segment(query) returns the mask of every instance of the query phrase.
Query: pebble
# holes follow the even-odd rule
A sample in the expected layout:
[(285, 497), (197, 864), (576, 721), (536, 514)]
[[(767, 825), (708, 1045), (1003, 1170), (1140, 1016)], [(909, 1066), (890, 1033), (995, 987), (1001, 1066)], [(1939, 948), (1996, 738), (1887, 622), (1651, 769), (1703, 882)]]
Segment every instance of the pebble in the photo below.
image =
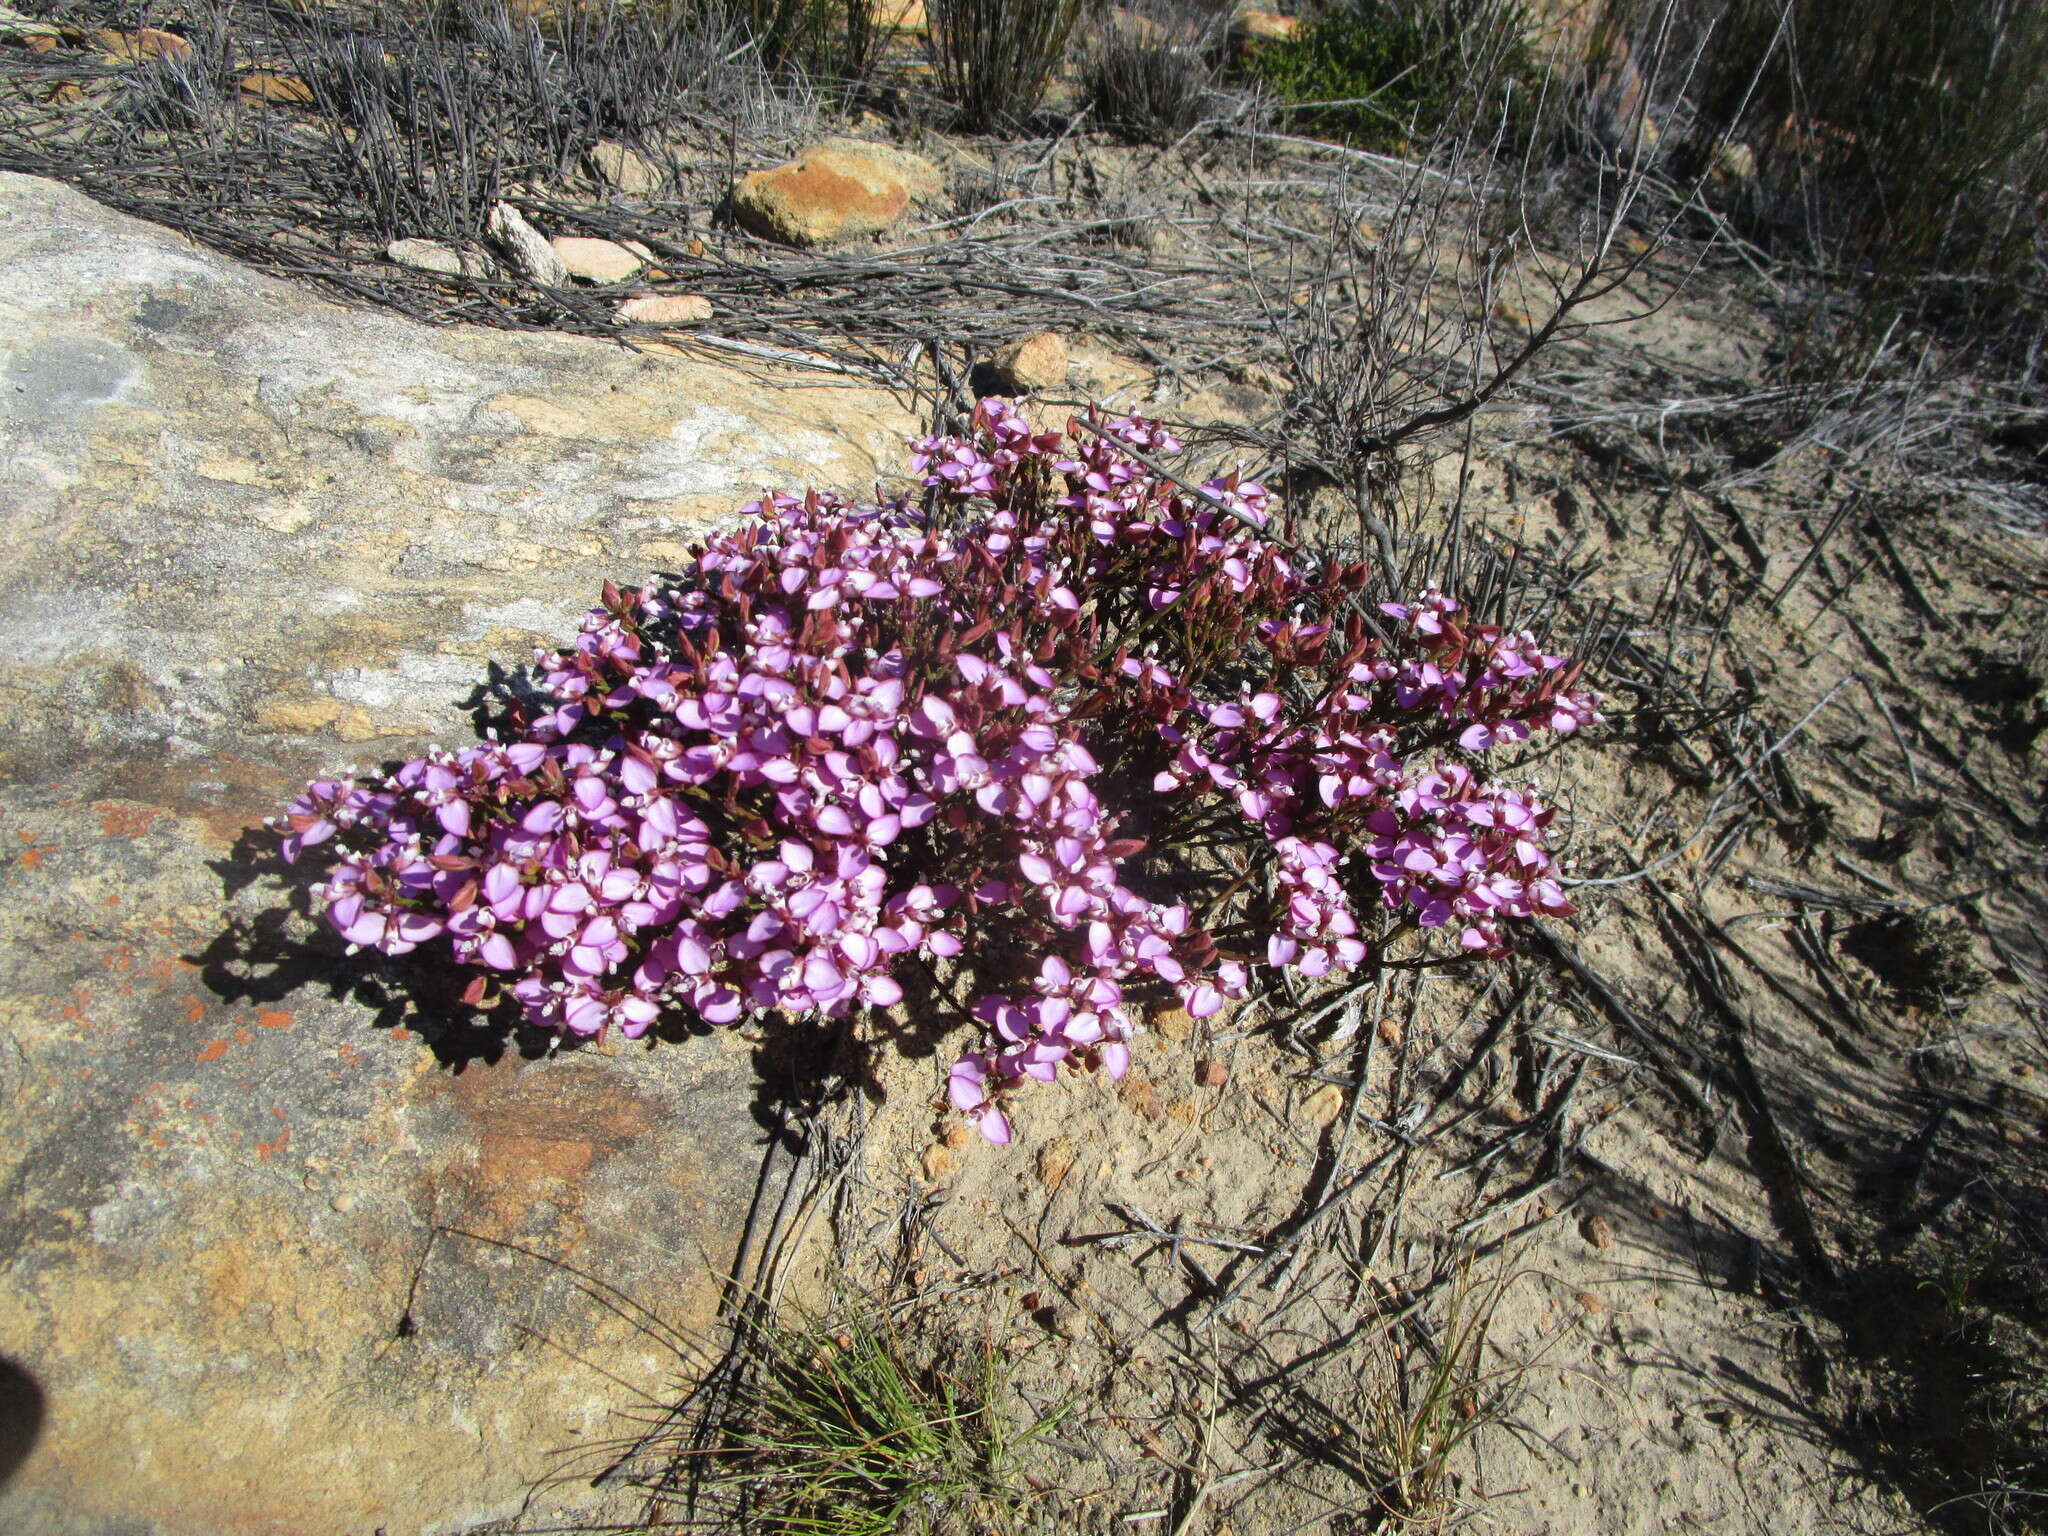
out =
[(1309, 1095), (1303, 1103), (1303, 1109), (1311, 1121), (1319, 1127), (1326, 1127), (1335, 1121), (1343, 1106), (1343, 1090), (1334, 1084), (1325, 1084)]
[(549, 242), (510, 203), (500, 202), (493, 205), (488, 221), (489, 232), (519, 269), (534, 282), (545, 287), (558, 287), (568, 282), (568, 270)]
[(473, 274), (479, 270), (479, 264), (474, 257), (467, 257), (453, 247), (437, 241), (415, 238), (394, 240), (386, 248), (386, 257), (396, 263), (417, 269), (452, 275)]
[(1200, 1086), (1210, 1088), (1221, 1088), (1229, 1079), (1229, 1069), (1223, 1062), (1212, 1059), (1203, 1059), (1195, 1065), (1195, 1081)]
[(991, 358), (991, 371), (1000, 389), (1009, 394), (1025, 394), (1062, 388), (1067, 384), (1070, 362), (1065, 345), (1057, 333), (1045, 331), (998, 348)]
[(586, 156), (590, 170), (599, 179), (616, 190), (629, 196), (640, 196), (659, 190), (665, 179), (662, 168), (646, 156), (624, 144), (607, 140), (595, 144)]
[(1071, 1140), (1060, 1136), (1040, 1149), (1036, 1161), (1037, 1174), (1041, 1182), (1050, 1190), (1056, 1191), (1061, 1188), (1073, 1169), (1076, 1156), (1075, 1147)]
[(601, 284), (624, 282), (634, 276), (648, 263), (645, 256), (616, 241), (601, 238), (577, 236), (557, 236), (550, 243), (553, 253), (570, 276)]
[(621, 323), (664, 324), (687, 323), (711, 319), (714, 311), (710, 301), (701, 295), (643, 295), (625, 300), (618, 308), (617, 317)]
[(183, 38), (160, 29), (145, 27), (133, 32), (101, 30), (94, 35), (110, 64), (120, 67), (161, 59), (183, 60), (191, 56), (191, 45)]
[(238, 89), (243, 99), (255, 102), (283, 105), (308, 105), (314, 102), (314, 93), (308, 84), (298, 77), (266, 70), (258, 70), (245, 75), (238, 81)]

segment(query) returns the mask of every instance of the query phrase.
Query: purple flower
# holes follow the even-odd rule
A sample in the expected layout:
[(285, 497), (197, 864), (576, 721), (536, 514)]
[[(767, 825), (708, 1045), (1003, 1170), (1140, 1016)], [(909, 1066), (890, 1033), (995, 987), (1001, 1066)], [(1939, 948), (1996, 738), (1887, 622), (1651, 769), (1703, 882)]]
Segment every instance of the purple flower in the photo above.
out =
[[(1323, 977), (1366, 960), (1370, 908), (1482, 957), (1502, 953), (1509, 919), (1569, 912), (1546, 841), (1554, 813), (1530, 787), (1484, 777), (1487, 754), (1597, 722), (1599, 699), (1530, 636), (1475, 622), (1442, 592), (1379, 605), (1393, 638), (1372, 638), (1345, 614), (1369, 576), (1365, 565), (1300, 571), (1257, 531), (1271, 516), (1269, 492), (1232, 472), (1191, 493), (1135, 458), (1180, 451), (1169, 431), (1133, 417), (1074, 440), (1035, 431), (1010, 402), (981, 401), (966, 432), (912, 445), (924, 496), (859, 506), (827, 493), (764, 495), (737, 529), (708, 538), (681, 579), (631, 592), (609, 587), (570, 645), (536, 658), (541, 698), (506, 740), (424, 755), (383, 776), (314, 781), (273, 824), (289, 860), (324, 846), (331, 861), (316, 895), (344, 940), (397, 956), (429, 944), (495, 978), (531, 1025), (566, 1036), (641, 1035), (669, 1011), (716, 1023), (899, 1006), (902, 964), (999, 964), (1015, 979), (974, 1005), (984, 1033), (948, 1073), (949, 1097), (994, 1142), (1010, 1138), (1006, 1096), (1068, 1070), (1123, 1075), (1142, 1009), (1176, 998), (1198, 1018), (1250, 995), (1261, 966)], [(1225, 901), (1231, 954), (1168, 894), (1214, 872), (1186, 859), (1190, 827), (1245, 870)], [(1143, 605), (1131, 634), (1099, 596), (1119, 591)]]

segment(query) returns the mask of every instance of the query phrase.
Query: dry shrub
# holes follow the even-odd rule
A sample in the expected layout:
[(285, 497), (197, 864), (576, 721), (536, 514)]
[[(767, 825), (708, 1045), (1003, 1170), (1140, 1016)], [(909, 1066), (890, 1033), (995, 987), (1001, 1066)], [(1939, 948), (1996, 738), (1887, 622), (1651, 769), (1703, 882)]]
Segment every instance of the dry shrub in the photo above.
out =
[(1082, 10), (1081, 0), (930, 0), (928, 46), (943, 89), (958, 111), (960, 126), (971, 132), (990, 132), (1021, 125), (1039, 105), (1056, 70), (1064, 60), (1071, 35)]
[(1218, 50), (1223, 40), (1224, 15), (1213, 6), (1177, 4), (1170, 0), (1157, 0), (1151, 4), (1120, 10), (1091, 43), (1085, 61), (1085, 93), (1096, 123), (1140, 142), (1169, 143), (1198, 126), (1211, 110)]
[(2037, 315), (2040, 232), (2048, 170), (2048, 7), (2025, 0), (1695, 0), (1684, 9), (1702, 48), (1695, 95), (1711, 123), (1726, 124), (1755, 159), (1755, 175), (1742, 196), (1751, 227), (1804, 254), (1825, 257), (1856, 278), (1882, 325), (1899, 313), (1969, 323), (2001, 313), (2031, 286)]

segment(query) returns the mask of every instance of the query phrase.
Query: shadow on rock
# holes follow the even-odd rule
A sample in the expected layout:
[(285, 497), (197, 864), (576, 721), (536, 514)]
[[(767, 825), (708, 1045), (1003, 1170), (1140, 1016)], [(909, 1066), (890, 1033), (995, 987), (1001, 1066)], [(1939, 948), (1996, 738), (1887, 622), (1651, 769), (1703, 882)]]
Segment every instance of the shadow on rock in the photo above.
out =
[(509, 1004), (482, 1010), (463, 1001), (471, 973), (425, 951), (395, 959), (367, 949), (353, 953), (336, 933), (310, 916), (308, 889), (321, 877), (318, 868), (284, 863), (271, 833), (252, 827), (241, 834), (230, 854), (212, 865), (228, 898), (266, 879), (282, 888), (283, 899), (254, 917), (231, 916), (222, 931), (200, 952), (183, 958), (198, 966), (203, 984), (228, 1005), (276, 1003), (313, 988), (369, 1011), (374, 1029), (406, 1028), (420, 1035), (441, 1063), (459, 1070), (472, 1061), (497, 1062), (511, 1049), (528, 1058), (547, 1054), (553, 1038), (521, 1024)]
[(44, 1391), (28, 1371), (12, 1360), (0, 1356), (0, 1487), (4, 1487), (26, 1459), (40, 1437), (46, 1415), (46, 1401)]
[[(282, 859), (272, 832), (253, 827), (242, 832), (228, 856), (212, 863), (228, 899), (262, 882), (277, 890), (279, 899), (254, 916), (233, 915), (206, 948), (183, 958), (198, 967), (203, 984), (226, 1005), (276, 1005), (312, 989), (366, 1011), (373, 1029), (407, 1029), (420, 1036), (441, 1064), (459, 1072), (475, 1061), (490, 1066), (513, 1053), (530, 1060), (589, 1048), (587, 1042), (532, 1027), (509, 997), (479, 1004), (468, 999), (477, 974), (432, 945), (398, 958), (367, 949), (354, 951), (314, 913), (310, 889), (322, 876), (318, 862), (291, 866)], [(852, 1021), (783, 1016), (759, 1028), (752, 1058), (758, 1085), (751, 1112), (766, 1134), (794, 1153), (802, 1148), (806, 1126), (822, 1109), (854, 1093), (878, 1103), (884, 1094), (873, 1068), (875, 1051), (890, 1048), (912, 1059), (928, 1059), (969, 1016), (958, 990), (921, 965), (905, 965), (897, 976), (905, 988), (904, 1003), (859, 1025)], [(714, 1032), (705, 1022), (676, 1012), (656, 1023), (647, 1038), (670, 1044)]]

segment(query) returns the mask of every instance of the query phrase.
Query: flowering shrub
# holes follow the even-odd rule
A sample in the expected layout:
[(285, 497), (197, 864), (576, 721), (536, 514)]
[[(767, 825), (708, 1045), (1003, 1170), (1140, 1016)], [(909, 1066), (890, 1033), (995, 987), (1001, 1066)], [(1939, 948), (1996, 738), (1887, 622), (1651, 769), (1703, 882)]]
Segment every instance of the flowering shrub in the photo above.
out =
[(396, 956), (433, 942), (479, 972), (467, 999), (485, 1002), (497, 977), (531, 1024), (568, 1036), (640, 1035), (667, 1010), (687, 1009), (716, 1025), (771, 1011), (831, 1016), (899, 1002), (904, 961), (972, 957), (984, 1038), (950, 1069), (951, 1098), (995, 1142), (1009, 1139), (1004, 1090), (1076, 1065), (1122, 1076), (1137, 1003), (1175, 996), (1198, 1018), (1247, 993), (1261, 965), (1321, 976), (1358, 966), (1400, 931), (1441, 929), (1478, 956), (1502, 952), (1502, 918), (1568, 911), (1545, 840), (1554, 813), (1532, 788), (1488, 781), (1471, 765), (1494, 747), (1599, 718), (1573, 667), (1523, 635), (1465, 621), (1445, 594), (1373, 604), (1365, 564), (1305, 563), (1266, 534), (1268, 493), (1232, 474), (1191, 493), (1141, 462), (1179, 447), (1160, 426), (1132, 418), (1068, 435), (1035, 432), (1008, 403), (982, 400), (967, 438), (929, 437), (913, 445), (923, 495), (865, 507), (819, 492), (752, 503), (740, 530), (709, 539), (675, 582), (606, 591), (572, 648), (537, 657), (546, 702), (520, 713), (508, 738), (419, 757), (384, 778), (315, 781), (278, 822), (287, 859), (323, 845), (333, 861), (314, 894), (343, 938)]

